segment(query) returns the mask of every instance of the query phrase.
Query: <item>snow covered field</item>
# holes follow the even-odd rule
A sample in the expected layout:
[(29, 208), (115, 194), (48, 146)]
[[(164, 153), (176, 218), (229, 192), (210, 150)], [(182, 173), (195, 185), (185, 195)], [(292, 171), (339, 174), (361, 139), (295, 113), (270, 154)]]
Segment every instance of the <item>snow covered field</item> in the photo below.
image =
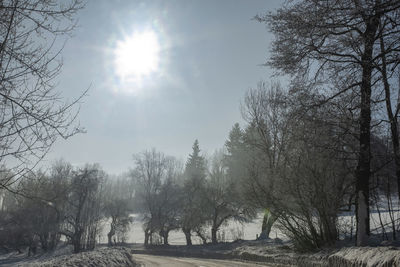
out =
[[(238, 239), (249, 240), (255, 240), (257, 235), (259, 235), (261, 231), (263, 213), (259, 213), (256, 219), (248, 223), (239, 223), (231, 220), (227, 225), (222, 226), (219, 232), (222, 241), (233, 241)], [(373, 234), (379, 233), (377, 232), (382, 230), (380, 225), (381, 221), (385, 226), (386, 233), (393, 231), (390, 223), (392, 219), (388, 211), (377, 212), (377, 210), (371, 210), (371, 230)], [(135, 214), (131, 216), (135, 219), (134, 220), (127, 235), (126, 243), (144, 243), (144, 233), (142, 227), (142, 223), (138, 215)], [(347, 237), (355, 235), (355, 217), (349, 213), (343, 213), (339, 218), (339, 225), (341, 234), (341, 238)], [(180, 231), (170, 231), (169, 243), (173, 245), (181, 245), (186, 244), (184, 234)], [(288, 239), (275, 224), (270, 232), (270, 238), (279, 238), (283, 240)], [(105, 224), (103, 228), (103, 233), (100, 239), (101, 243), (107, 243), (107, 233), (109, 229), (109, 225)], [(193, 238), (193, 244), (201, 244), (201, 240), (194, 233)], [(400, 219), (400, 211), (395, 211), (393, 219), (399, 221)], [(212, 235), (208, 231), (209, 236)]]
[[(263, 214), (261, 212), (256, 219), (249, 223), (244, 223), (242, 224), (234, 221), (230, 221), (227, 225), (222, 226), (219, 232), (222, 241), (233, 241), (238, 239), (249, 240), (255, 240), (257, 235), (261, 233), (262, 219)], [(134, 220), (127, 235), (126, 243), (144, 243), (144, 233), (142, 227), (142, 223), (137, 215), (133, 215)], [(169, 237), (169, 243), (173, 245), (181, 245), (186, 244), (185, 237), (182, 231), (171, 231)], [(274, 226), (269, 237), (274, 238), (279, 238), (283, 239), (286, 237)], [(107, 243), (107, 233), (109, 229), (109, 225), (105, 224), (103, 228), (103, 233), (100, 239), (102, 243)], [(194, 244), (201, 244), (201, 239), (194, 234), (192, 240)], [(207, 235), (211, 236), (210, 231)]]

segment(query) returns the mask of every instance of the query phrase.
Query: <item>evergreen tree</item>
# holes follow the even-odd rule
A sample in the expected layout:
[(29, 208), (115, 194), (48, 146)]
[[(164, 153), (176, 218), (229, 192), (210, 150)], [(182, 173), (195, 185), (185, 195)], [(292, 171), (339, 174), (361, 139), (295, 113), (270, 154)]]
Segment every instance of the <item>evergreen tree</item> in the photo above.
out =
[(194, 231), (199, 234), (201, 229), (202, 224), (204, 224), (205, 218), (203, 210), (203, 204), (205, 201), (203, 197), (206, 177), (206, 161), (204, 157), (200, 155), (199, 141), (196, 139), (192, 147), (194, 151), (189, 156), (185, 168), (184, 178), (185, 177), (183, 192), (184, 204), (182, 210), (181, 222), (180, 222), (182, 230), (185, 234), (187, 245), (191, 245), (191, 232)]
[(239, 184), (241, 179), (245, 178), (246, 174), (245, 161), (246, 156), (245, 149), (244, 138), (244, 134), (238, 123), (235, 123), (230, 132), (228, 140), (225, 143), (225, 145), (227, 152), (225, 155), (225, 164), (227, 168), (227, 174), (235, 183)]
[(204, 180), (206, 176), (206, 162), (204, 157), (200, 155), (200, 151), (199, 144), (198, 140), (196, 139), (192, 147), (193, 150), (192, 154), (190, 154), (185, 167), (185, 174), (188, 179), (188, 180), (192, 180), (198, 182), (204, 182)]

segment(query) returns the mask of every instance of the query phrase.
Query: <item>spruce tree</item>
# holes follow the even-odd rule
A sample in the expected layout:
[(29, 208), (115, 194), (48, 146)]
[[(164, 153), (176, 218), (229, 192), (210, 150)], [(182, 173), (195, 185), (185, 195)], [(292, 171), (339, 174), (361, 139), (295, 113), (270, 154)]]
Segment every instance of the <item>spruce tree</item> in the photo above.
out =
[(181, 226), (186, 238), (187, 245), (192, 245), (191, 236), (192, 231), (200, 233), (201, 227), (204, 223), (205, 219), (205, 215), (203, 207), (204, 199), (204, 192), (206, 176), (206, 162), (204, 157), (200, 155), (199, 141), (196, 139), (192, 147), (193, 150), (186, 163), (184, 177), (185, 175), (184, 188), (184, 202), (181, 219)]

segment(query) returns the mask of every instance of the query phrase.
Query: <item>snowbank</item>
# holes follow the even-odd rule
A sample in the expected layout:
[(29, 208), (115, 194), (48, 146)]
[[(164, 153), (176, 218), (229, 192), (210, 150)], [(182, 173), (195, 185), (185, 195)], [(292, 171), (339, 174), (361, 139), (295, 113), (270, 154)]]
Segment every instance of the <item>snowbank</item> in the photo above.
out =
[(29, 263), (19, 264), (16, 266), (25, 266), (30, 267), (43, 266), (47, 267), (54, 266), (54, 267), (58, 266), (62, 267), (73, 266), (79, 266), (83, 267), (90, 266), (106, 266), (110, 267), (125, 266), (137, 266), (131, 256), (130, 249), (118, 247), (119, 248), (104, 248), (98, 249), (94, 251), (84, 252), (76, 254), (66, 255), (55, 257), (48, 259), (34, 261)]
[(329, 266), (333, 266), (346, 267), (358, 266), (373, 267), (400, 266), (400, 252), (399, 248), (393, 247), (353, 247), (349, 248), (344, 248), (333, 254), (328, 257)]
[(339, 249), (328, 249), (314, 253), (297, 253), (291, 250), (290, 248), (283, 245), (264, 244), (260, 243), (252, 245), (246, 242), (241, 246), (239, 246), (233, 250), (241, 259), (259, 261), (278, 264), (287, 265), (317, 267), (321, 266), (344, 267), (355, 267), (359, 266), (366, 267), (379, 267), (400, 266), (400, 247), (387, 246), (375, 247), (347, 247)]

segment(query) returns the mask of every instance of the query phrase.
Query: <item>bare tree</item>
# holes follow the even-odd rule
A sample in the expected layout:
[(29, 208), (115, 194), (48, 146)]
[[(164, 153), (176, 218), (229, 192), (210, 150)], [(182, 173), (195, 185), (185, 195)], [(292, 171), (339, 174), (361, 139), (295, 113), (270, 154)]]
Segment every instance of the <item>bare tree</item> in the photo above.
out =
[(108, 177), (105, 184), (105, 192), (103, 195), (103, 209), (104, 215), (109, 221), (110, 230), (107, 234), (108, 241), (108, 245), (111, 246), (115, 245), (119, 242), (125, 242), (126, 234), (130, 227), (130, 223), (132, 222), (132, 218), (130, 217), (131, 207), (130, 209), (131, 193), (131, 186), (130, 182), (125, 175), (117, 177)]
[[(62, 162), (58, 162), (51, 167), (50, 173), (36, 172), (30, 172), (29, 175), (20, 180), (18, 184), (13, 185), (22, 194), (14, 194), (7, 192), (1, 216), (5, 219), (1, 223), (2, 233), (2, 239), (7, 243), (6, 246), (13, 246), (17, 249), (21, 246), (29, 246), (29, 253), (34, 252), (39, 245), (43, 251), (55, 249), (60, 239), (60, 231), (64, 223), (65, 205), (69, 191), (69, 180), (72, 169), (70, 165)], [(15, 238), (21, 241), (13, 240)], [(13, 196), (10, 200), (9, 196)]]
[(0, 7), (0, 145), (0, 164), (12, 171), (0, 179), (0, 188), (10, 189), (10, 185), (15, 181), (14, 177), (21, 177), (41, 160), (58, 137), (67, 138), (83, 130), (75, 124), (78, 109), (77, 104), (82, 96), (69, 102), (64, 100), (60, 93), (56, 89), (57, 77), (62, 68), (61, 52), (67, 36), (72, 33), (76, 22), (74, 16), (78, 10), (83, 7), (82, 1), (78, 0), (63, 1), (53, 0), (9, 0), (1, 2)]
[(270, 209), (273, 214), (275, 212), (273, 207), (274, 199), (273, 193), (277, 184), (281, 170), (285, 168), (285, 154), (291, 143), (289, 127), (292, 123), (291, 119), (288, 115), (288, 108), (285, 99), (286, 95), (284, 89), (277, 83), (269, 85), (263, 82), (259, 82), (256, 89), (251, 89), (246, 93), (242, 110), (243, 116), (248, 123), (248, 126), (243, 135), (244, 148), (243, 153), (246, 159), (242, 160), (243, 168), (248, 172), (243, 182), (244, 187), (251, 202), (259, 208), (266, 209)]
[(68, 195), (67, 202), (65, 220), (65, 225), (61, 232), (64, 235), (70, 240), (74, 247), (74, 254), (86, 249), (94, 249), (97, 235), (99, 231), (99, 224), (102, 217), (101, 210), (101, 203), (103, 190), (102, 186), (106, 174), (96, 165), (88, 165), (83, 168), (75, 171), (70, 179), (70, 191)]
[(294, 243), (298, 249), (315, 249), (327, 244), (333, 244), (338, 238), (337, 223), (338, 212), (346, 199), (353, 181), (350, 169), (347, 165), (354, 159), (349, 160), (345, 150), (349, 147), (346, 139), (354, 140), (346, 135), (347, 126), (343, 131), (336, 125), (341, 125), (340, 116), (331, 116), (330, 114), (338, 114), (337, 107), (333, 105), (326, 105), (312, 109), (306, 108), (300, 103), (308, 98), (314, 99), (317, 95), (308, 95), (289, 94), (275, 84), (270, 87), (260, 84), (258, 88), (248, 92), (245, 99), (244, 112), (249, 124), (243, 136), (244, 143), (247, 147), (244, 151), (246, 156), (243, 161), (247, 169), (247, 179), (242, 180), (242, 186), (252, 204), (259, 208), (269, 209), (285, 232), (293, 239)]
[(247, 220), (252, 217), (252, 209), (241, 202), (236, 190), (234, 189), (235, 185), (234, 181), (231, 177), (227, 175), (227, 169), (224, 160), (224, 155), (222, 151), (216, 151), (211, 161), (211, 169), (206, 184), (205, 196), (206, 202), (205, 208), (203, 211), (206, 215), (207, 220), (211, 223), (211, 239), (214, 244), (218, 242), (217, 237), (217, 232), (223, 224), (232, 219), (241, 222), (249, 221)]
[(115, 240), (113, 243), (113, 236), (118, 235), (123, 236), (127, 231), (129, 229), (129, 225), (131, 221), (128, 211), (128, 203), (126, 199), (121, 199), (114, 195), (112, 196), (108, 196), (105, 202), (105, 215), (110, 218), (110, 229), (108, 233), (107, 232), (108, 244), (109, 246), (116, 245)]
[(145, 151), (134, 156), (135, 160), (135, 168), (132, 175), (137, 182), (137, 194), (135, 196), (139, 206), (139, 210), (144, 216), (145, 245), (151, 244), (152, 240), (153, 234), (158, 233), (164, 239), (164, 243), (168, 244), (168, 235), (170, 231), (178, 227), (177, 225), (178, 199), (179, 195), (177, 191), (177, 187), (175, 181), (179, 173), (175, 158), (166, 156), (162, 153), (153, 149), (150, 151)]
[(43, 251), (55, 249), (62, 234), (73, 245), (75, 253), (85, 250), (94, 249), (100, 231), (101, 221), (103, 217), (103, 188), (105, 173), (96, 165), (87, 165), (83, 168), (74, 170), (71, 165), (60, 160), (52, 166), (49, 173), (37, 172), (31, 172), (17, 183), (13, 185), (20, 194), (13, 194), (14, 189), (7, 191), (6, 202), (1, 212), (0, 231), (1, 246), (10, 246), (17, 249), (29, 247), (29, 252), (35, 252), (39, 244)]

